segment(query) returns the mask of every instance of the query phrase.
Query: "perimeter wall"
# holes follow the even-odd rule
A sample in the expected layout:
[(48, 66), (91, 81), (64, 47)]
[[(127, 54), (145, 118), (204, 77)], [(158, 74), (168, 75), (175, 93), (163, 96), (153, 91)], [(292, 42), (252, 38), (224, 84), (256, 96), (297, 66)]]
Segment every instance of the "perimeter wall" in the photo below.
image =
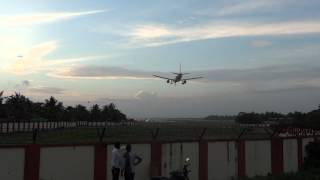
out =
[[(170, 171), (179, 169), (183, 166), (184, 160), (188, 156), (191, 160), (191, 168), (190, 180), (228, 180), (234, 177), (265, 175), (271, 173), (275, 174), (285, 172), (294, 172), (301, 168), (305, 154), (305, 146), (310, 142), (317, 140), (318, 137), (297, 137), (293, 138), (253, 139), (243, 139), (207, 140), (180, 142), (157, 142), (159, 141), (133, 143), (133, 151), (144, 159), (142, 163), (136, 167), (136, 180), (149, 180), (151, 176), (163, 175), (168, 176)], [(0, 146), (0, 179), (7, 180), (68, 180), (72, 179), (83, 180), (111, 180), (111, 167), (110, 163), (111, 159), (112, 144), (101, 144), (42, 145), (33, 144), (18, 146)]]

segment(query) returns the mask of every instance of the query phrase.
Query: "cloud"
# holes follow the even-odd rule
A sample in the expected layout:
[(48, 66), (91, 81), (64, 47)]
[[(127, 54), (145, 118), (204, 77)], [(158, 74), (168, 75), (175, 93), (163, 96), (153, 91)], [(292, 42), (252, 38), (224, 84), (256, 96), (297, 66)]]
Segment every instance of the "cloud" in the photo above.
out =
[(286, 64), (282, 65), (276, 65), (253, 68), (233, 69), (224, 69), (210, 70), (199, 72), (205, 76), (205, 80), (216, 82), (259, 82), (264, 83), (268, 81), (283, 80), (283, 81), (293, 79), (304, 81), (311, 79), (315, 79), (320, 78), (320, 66), (300, 64)]
[(33, 85), (32, 81), (30, 80), (23, 80), (18, 84), (14, 86), (15, 90), (21, 91), (25, 91), (26, 93), (35, 95), (44, 94), (63, 94), (65, 90), (66, 89), (64, 89), (57, 87), (41, 86)]
[(129, 99), (118, 99), (106, 98), (93, 100), (92, 103), (104, 104), (114, 102), (117, 106), (120, 109), (130, 117), (204, 117), (213, 114), (233, 114), (235, 115), (240, 112), (251, 112), (253, 111), (258, 112), (273, 111), (280, 112), (305, 111), (309, 111), (317, 107), (320, 94), (319, 88), (305, 89), (300, 88), (300, 90), (281, 91), (265, 92), (222, 92), (218, 94), (196, 95), (189, 97), (175, 97), (159, 96), (151, 101), (145, 100)]
[(27, 89), (28, 92), (34, 94), (32, 93), (37, 94), (63, 94), (65, 90), (65, 89), (54, 87), (39, 86), (37, 87), (32, 87)]
[(231, 15), (235, 15), (239, 14), (246, 13), (258, 10), (264, 10), (267, 8), (269, 8), (277, 6), (284, 4), (288, 4), (286, 3), (290, 1), (284, 0), (257, 0), (249, 0), (234, 4), (233, 5), (229, 5), (223, 8), (217, 12), (217, 15), (222, 16)]
[[(196, 81), (197, 82), (207, 84), (213, 84), (240, 92), (252, 92), (256, 93), (261, 92), (291, 91), (296, 90), (320, 88), (320, 76), (320, 66), (312, 64), (286, 64), (282, 65), (277, 65), (258, 67), (254, 68), (222, 69), (202, 70), (190, 72), (194, 75), (205, 77)], [(84, 67), (75, 67), (63, 73), (58, 73), (54, 74), (54, 77), (64, 78), (85, 79), (137, 79), (135, 80), (153, 79), (152, 74), (156, 73), (154, 72), (128, 69), (116, 67), (96, 67), (90, 66)], [(156, 93), (140, 91), (135, 96), (136, 100), (143, 97), (155, 97)], [(156, 72), (158, 74), (170, 77), (172, 76), (165, 72)], [(185, 77), (193, 77), (191, 75)]]
[(110, 58), (111, 57), (107, 55), (99, 56), (87, 56), (75, 58), (57, 59), (46, 59), (47, 56), (55, 51), (59, 46), (57, 42), (58, 41), (49, 41), (34, 46), (24, 54), (17, 56), (15, 60), (4, 69), (7, 71), (16, 74), (21, 75), (40, 72), (41, 71), (49, 71), (55, 70), (61, 66), (65, 66), (65, 65), (83, 61), (87, 61), (91, 60), (100, 59)]
[(149, 92), (141, 90), (137, 92), (134, 96), (136, 99), (143, 100), (151, 100), (157, 98), (157, 94), (154, 92)]
[(299, 91), (303, 92), (307, 92), (311, 90), (315, 90), (319, 91), (320, 90), (320, 86), (310, 85), (301, 83), (299, 86), (299, 84), (295, 85), (291, 85), (283, 87), (277, 88), (273, 88), (257, 90), (254, 92), (259, 93), (277, 93), (286, 92), (284, 93)]
[(264, 47), (269, 46), (273, 43), (272, 42), (264, 40), (257, 40), (252, 42), (251, 41), (251, 45), (255, 47)]
[(159, 25), (155, 24), (143, 25), (134, 26), (130, 28), (125, 32), (122, 32), (120, 35), (124, 36), (129, 38), (128, 47), (151, 47), (160, 46), (177, 43), (199, 40), (223, 38), (231, 37), (252, 36), (273, 36), (284, 35), (307, 34), (320, 33), (320, 21), (292, 21), (290, 22), (262, 23), (256, 22), (245, 23), (243, 22), (220, 22), (198, 26), (188, 27), (177, 27), (162, 25), (164, 24)]
[(136, 37), (140, 39), (157, 38), (165, 37), (170, 36), (174, 36), (175, 34), (173, 29), (170, 29), (164, 26), (160, 25), (141, 25), (143, 26), (138, 26), (131, 32), (130, 32), (129, 36)]
[(28, 80), (24, 80), (23, 82), (22, 80), (22, 85), (25, 86), (30, 86), (31, 84), (32, 83)]
[(226, 69), (210, 70), (202, 72), (204, 77), (203, 81), (210, 83), (221, 84), (231, 87), (233, 91), (244, 92), (251, 92), (256, 93), (260, 92), (265, 93), (269, 92), (271, 93), (288, 91), (298, 91), (303, 90), (320, 88), (319, 81), (320, 83), (320, 66), (315, 65), (311, 64), (310, 65), (304, 64), (287, 64), (283, 65), (279, 65), (267, 66), (255, 68), (233, 69)]
[(24, 80), (14, 86), (16, 90), (17, 89), (25, 89), (31, 86), (31, 81), (29, 80)]
[[(215, 69), (207, 70), (192, 71), (193, 74), (185, 77), (202, 76), (205, 78), (195, 81), (204, 84), (214, 84), (228, 88), (234, 91), (259, 92), (275, 91), (279, 90), (283, 91), (293, 89), (320, 87), (314, 84), (320, 84), (320, 66), (312, 64), (306, 64), (299, 63), (293, 64), (274, 65), (251, 68)], [(158, 74), (165, 77), (172, 77), (172, 75), (165, 72), (158, 72), (144, 71), (119, 67), (99, 66), (75, 66), (65, 70), (63, 70), (52, 72), (51, 76), (58, 78), (83, 79), (107, 79), (111, 80), (120, 79), (144, 80), (149, 79), (154, 79), (151, 74)], [(139, 97), (149, 96), (150, 98), (156, 94), (139, 91), (135, 96), (135, 98), (139, 99)]]
[(17, 57), (17, 60), (7, 68), (10, 72), (12, 72), (16, 74), (25, 74), (32, 73), (44, 67), (45, 66), (47, 66), (45, 61), (42, 61), (44, 57), (49, 54), (57, 48), (57, 42), (55, 41), (50, 41), (37, 45), (33, 47), (24, 55)]
[(91, 11), (71, 12), (66, 12), (46, 13), (41, 13), (27, 14), (14, 16), (2, 17), (0, 19), (0, 26), (18, 26), (31, 25), (49, 23), (65, 20), (71, 19), (82, 16), (91, 15), (105, 12), (108, 10), (93, 10)]
[(49, 74), (50, 76), (60, 78), (84, 79), (150, 79), (152, 78), (152, 74), (151, 72), (136, 70), (128, 69), (119, 67), (101, 66), (75, 66), (73, 67), (67, 68), (63, 68)]

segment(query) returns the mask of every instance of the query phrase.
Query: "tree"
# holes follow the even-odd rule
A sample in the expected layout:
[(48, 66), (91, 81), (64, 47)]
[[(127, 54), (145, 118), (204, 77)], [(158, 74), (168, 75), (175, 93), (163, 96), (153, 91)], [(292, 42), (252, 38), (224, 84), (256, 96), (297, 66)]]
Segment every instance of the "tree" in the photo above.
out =
[(61, 120), (61, 118), (63, 111), (63, 105), (62, 103), (57, 101), (55, 98), (51, 96), (50, 98), (45, 100), (44, 107), (43, 106), (44, 114), (44, 118), (45, 118), (51, 121), (56, 121)]
[(110, 121), (111, 119), (110, 115), (111, 113), (109, 109), (109, 106), (108, 105), (104, 105), (102, 109), (101, 115), (102, 117), (102, 121)]
[(306, 147), (306, 153), (307, 155), (305, 159), (304, 165), (304, 169), (307, 169), (320, 168), (320, 142), (310, 142)]
[(102, 117), (103, 121), (119, 122), (123, 120), (126, 120), (127, 119), (125, 114), (123, 114), (120, 110), (119, 111), (116, 107), (114, 103), (111, 103), (108, 105), (103, 106), (102, 113)]
[(32, 107), (32, 101), (31, 101), (27, 98), (19, 93), (15, 93), (15, 95), (8, 96), (5, 102), (6, 106), (7, 114), (9, 118), (16, 120), (29, 120), (31, 119), (33, 114)]
[(121, 111), (117, 109), (116, 108), (115, 113), (114, 121), (117, 122), (123, 121), (127, 120), (127, 119), (126, 115), (121, 112)]
[(258, 114), (253, 112), (250, 113), (240, 112), (237, 116), (235, 120), (236, 122), (246, 124), (258, 124), (262, 122), (263, 121), (262, 117)]
[(6, 114), (5, 105), (3, 103), (4, 98), (3, 97), (3, 91), (1, 91), (0, 94), (0, 120), (2, 118), (6, 118)]
[(93, 121), (101, 121), (102, 119), (102, 113), (100, 108), (99, 105), (95, 104), (96, 105), (93, 105), (90, 111), (90, 120)]
[(320, 126), (320, 110), (314, 110), (306, 114), (305, 121), (306, 126), (314, 128), (318, 128), (319, 130)]
[(61, 120), (64, 121), (75, 121), (75, 108), (71, 106), (68, 106), (68, 107), (64, 109), (62, 115)]
[(303, 112), (294, 111), (296, 112), (291, 113), (293, 112), (288, 113), (286, 117), (291, 121), (291, 124), (294, 124), (299, 126), (303, 126), (305, 122), (306, 117), (306, 113), (301, 113)]
[(39, 118), (37, 119), (43, 118), (43, 110), (44, 112), (43, 107), (43, 103), (39, 102), (35, 102), (37, 103), (32, 103), (32, 114), (33, 112), (32, 117), (35, 118)]
[(88, 121), (90, 118), (90, 114), (88, 110), (87, 110), (85, 106), (79, 104), (79, 106), (78, 104), (75, 108), (75, 120), (78, 121)]
[(23, 95), (19, 93), (14, 93), (16, 94), (3, 98), (3, 92), (0, 92), (0, 120), (5, 118), (11, 120), (21, 120), (42, 119), (44, 118), (51, 121), (86, 121), (90, 120), (95, 121), (112, 121), (119, 122), (122, 120), (126, 119), (126, 117), (121, 111), (116, 108), (115, 104), (111, 103), (109, 105), (105, 105), (102, 109), (96, 104), (88, 111), (86, 107), (80, 104), (75, 107), (69, 106), (66, 108), (64, 107), (62, 102), (60, 102), (52, 96), (48, 99), (45, 99), (44, 103), (40, 102), (33, 102), (29, 99)]

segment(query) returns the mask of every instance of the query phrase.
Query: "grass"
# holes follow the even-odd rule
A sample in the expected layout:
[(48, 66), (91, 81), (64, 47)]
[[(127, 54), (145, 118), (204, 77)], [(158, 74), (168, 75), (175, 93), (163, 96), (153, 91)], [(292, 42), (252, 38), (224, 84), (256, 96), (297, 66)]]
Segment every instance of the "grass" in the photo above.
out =
[[(103, 139), (104, 142), (112, 142), (118, 140), (122, 142), (150, 141), (153, 139), (153, 135), (158, 134), (156, 139), (164, 141), (197, 140), (206, 128), (204, 139), (222, 139), (237, 138), (243, 129), (237, 124), (228, 122), (224, 123), (223, 122), (191, 121), (182, 121), (180, 122), (176, 122), (156, 123), (152, 122), (138, 123), (133, 126), (120, 125), (107, 127)], [(99, 135), (102, 131), (102, 128), (75, 128), (73, 129), (59, 129), (47, 131), (39, 131), (37, 138), (37, 143), (42, 144), (87, 143), (99, 142)], [(0, 144), (25, 144), (32, 143), (32, 132), (26, 133), (4, 134), (0, 135)], [(257, 132), (249, 132), (250, 136), (265, 137), (266, 135), (265, 131), (260, 130)], [(156, 133), (158, 128), (160, 130)]]
[(307, 170), (294, 173), (286, 173), (279, 175), (260, 176), (244, 179), (247, 180), (320, 180), (320, 169), (311, 169)]

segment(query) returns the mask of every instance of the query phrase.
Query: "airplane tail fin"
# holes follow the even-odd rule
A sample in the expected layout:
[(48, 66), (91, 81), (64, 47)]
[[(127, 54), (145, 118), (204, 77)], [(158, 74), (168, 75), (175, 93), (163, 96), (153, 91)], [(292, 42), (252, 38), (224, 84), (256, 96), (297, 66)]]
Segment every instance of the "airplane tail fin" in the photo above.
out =
[(175, 72), (171, 72), (172, 74), (179, 75), (183, 75), (192, 74), (190, 73), (182, 73), (182, 67), (180, 62), (179, 67), (179, 73)]

